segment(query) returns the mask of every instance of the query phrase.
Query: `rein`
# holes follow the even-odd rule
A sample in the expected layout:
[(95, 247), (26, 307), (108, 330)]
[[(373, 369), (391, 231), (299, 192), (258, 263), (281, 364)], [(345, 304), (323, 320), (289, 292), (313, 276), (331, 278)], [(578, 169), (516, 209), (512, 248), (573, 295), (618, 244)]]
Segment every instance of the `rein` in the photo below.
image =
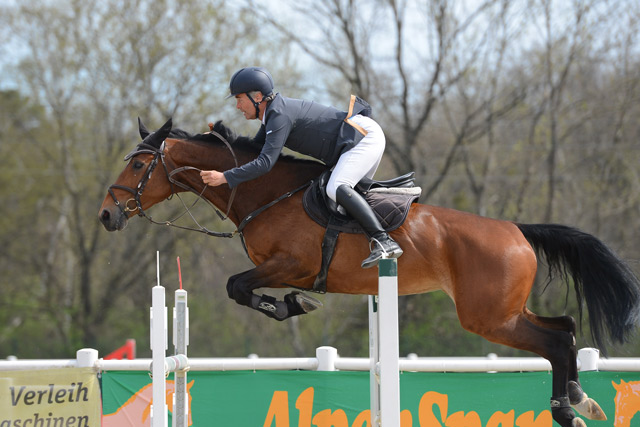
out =
[[(194, 170), (200, 172), (200, 169), (190, 166), (184, 166), (173, 170), (167, 174), (168, 180), (173, 184), (181, 188), (196, 194), (200, 198), (204, 199), (202, 196), (207, 187), (206, 183), (201, 192), (198, 192), (194, 189), (175, 180), (173, 176), (178, 173), (188, 170)], [(227, 211), (224, 215), (206, 199), (205, 199), (213, 208), (221, 220), (227, 220), (237, 191), (237, 186), (232, 189), (230, 197), (228, 202)], [(235, 167), (238, 167), (238, 160), (229, 142), (221, 135), (211, 129), (209, 133), (221, 140), (229, 150), (234, 160)], [(162, 153), (162, 157), (164, 160), (164, 153)]]
[[(221, 220), (228, 219), (232, 204), (238, 187), (233, 188), (229, 200), (227, 210), (224, 215), (207, 199), (203, 195), (207, 188), (206, 184), (200, 192), (176, 180), (173, 175), (190, 170), (200, 171), (200, 169), (190, 166), (185, 166), (169, 171), (165, 159), (165, 143), (163, 142), (159, 149), (147, 144), (140, 144), (137, 149), (124, 158), (128, 160), (140, 154), (153, 154), (154, 157), (135, 189), (117, 184), (111, 185), (108, 190), (115, 204), (123, 214), (138, 211), (138, 215), (157, 225), (166, 225), (185, 230), (199, 232), (216, 237), (232, 238), (237, 234), (241, 234), (248, 223), (265, 210), (277, 203), (289, 197), (310, 185), (312, 181), (282, 195), (271, 202), (255, 210), (244, 218), (233, 233), (212, 231), (199, 224), (190, 211), (190, 207), (186, 205), (178, 193), (174, 190), (173, 185), (182, 189), (196, 194), (198, 198), (191, 206), (195, 205), (200, 198), (206, 201), (215, 211)], [(171, 220), (160, 222), (155, 220), (143, 210), (140, 198), (146, 186), (159, 162), (161, 163), (171, 187), (171, 195), (166, 199), (171, 199), (175, 193), (180, 199), (185, 209), (183, 213)], [(186, 214), (201, 228), (190, 228), (173, 223)], [(132, 194), (133, 198), (128, 199), (124, 204), (120, 204), (112, 189), (124, 190)], [(209, 132), (221, 140), (229, 150), (237, 168), (238, 164), (237, 158), (229, 142), (219, 134), (213, 130)], [(135, 203), (135, 207), (130, 207), (131, 202)]]

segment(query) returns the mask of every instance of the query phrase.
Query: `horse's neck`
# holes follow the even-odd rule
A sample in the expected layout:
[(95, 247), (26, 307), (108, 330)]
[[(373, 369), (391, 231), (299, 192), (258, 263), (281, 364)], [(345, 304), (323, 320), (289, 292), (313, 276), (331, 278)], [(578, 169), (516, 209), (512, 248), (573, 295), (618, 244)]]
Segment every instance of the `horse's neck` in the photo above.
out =
[[(310, 169), (307, 164), (299, 164), (289, 161), (277, 162), (273, 169), (266, 175), (244, 183), (237, 188), (231, 208), (230, 218), (237, 226), (241, 220), (254, 211), (308, 181), (321, 173), (322, 166), (312, 164)], [(198, 143), (191, 143), (187, 146), (179, 145), (181, 141), (176, 141), (169, 146), (170, 160), (175, 167), (190, 166), (202, 170), (217, 170), (222, 172), (235, 167), (232, 157), (225, 147), (219, 146), (209, 146)], [(225, 184), (204, 192), (203, 195), (219, 209), (225, 213), (228, 208), (229, 200), (231, 196), (231, 189)], [(197, 191), (203, 188), (203, 183), (198, 173), (182, 173), (173, 178)], [(239, 166), (255, 159), (259, 153), (249, 153), (237, 150)]]

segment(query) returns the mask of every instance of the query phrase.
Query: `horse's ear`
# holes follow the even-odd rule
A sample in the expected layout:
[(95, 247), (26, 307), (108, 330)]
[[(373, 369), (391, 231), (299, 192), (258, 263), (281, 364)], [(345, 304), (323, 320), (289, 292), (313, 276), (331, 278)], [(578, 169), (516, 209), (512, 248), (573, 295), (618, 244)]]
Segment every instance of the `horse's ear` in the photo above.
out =
[(169, 118), (165, 124), (156, 132), (159, 136), (159, 138), (161, 137), (163, 142), (166, 139), (170, 132), (172, 128), (172, 118)]
[(142, 122), (139, 116), (138, 118), (139, 132), (142, 139), (144, 140), (150, 133)]
[(172, 128), (172, 120), (171, 118), (159, 129), (155, 132), (151, 134), (149, 138), (145, 139), (145, 143), (157, 148), (160, 149), (161, 144), (162, 144), (169, 134)]

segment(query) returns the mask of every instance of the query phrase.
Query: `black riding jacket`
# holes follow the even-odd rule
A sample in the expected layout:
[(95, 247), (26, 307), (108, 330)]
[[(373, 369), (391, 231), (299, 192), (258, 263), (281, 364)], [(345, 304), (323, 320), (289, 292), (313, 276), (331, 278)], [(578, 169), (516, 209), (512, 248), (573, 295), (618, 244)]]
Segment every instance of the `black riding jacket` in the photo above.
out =
[(264, 115), (264, 123), (254, 138), (254, 142), (264, 145), (261, 152), (253, 161), (224, 172), (228, 185), (232, 188), (243, 182), (256, 178), (268, 172), (276, 162), (284, 146), (294, 151), (320, 160), (330, 167), (336, 164), (340, 156), (358, 143), (367, 132), (348, 119), (357, 114), (369, 116), (372, 110), (366, 101), (352, 95), (348, 112), (311, 101), (283, 97), (278, 93), (273, 100), (268, 103)]

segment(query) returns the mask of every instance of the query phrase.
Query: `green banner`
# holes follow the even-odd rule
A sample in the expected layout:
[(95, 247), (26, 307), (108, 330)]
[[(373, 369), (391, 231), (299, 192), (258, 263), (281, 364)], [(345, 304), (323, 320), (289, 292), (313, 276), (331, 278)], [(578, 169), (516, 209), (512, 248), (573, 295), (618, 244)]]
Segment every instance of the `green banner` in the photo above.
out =
[[(190, 424), (195, 426), (352, 427), (370, 427), (369, 398), (369, 372), (264, 371), (236, 371), (232, 372), (188, 372), (191, 417)], [(549, 427), (553, 425), (549, 409), (552, 375), (546, 372), (514, 373), (427, 373), (405, 372), (400, 375), (402, 419), (400, 427)], [(104, 372), (103, 377), (103, 427), (148, 426), (151, 400), (151, 383), (147, 372)], [(640, 426), (640, 415), (633, 417), (640, 409), (640, 373), (598, 372), (582, 372), (580, 378), (585, 392), (598, 402), (608, 417), (608, 421), (593, 423), (597, 426)], [(169, 407), (171, 410), (172, 376), (167, 382)]]

